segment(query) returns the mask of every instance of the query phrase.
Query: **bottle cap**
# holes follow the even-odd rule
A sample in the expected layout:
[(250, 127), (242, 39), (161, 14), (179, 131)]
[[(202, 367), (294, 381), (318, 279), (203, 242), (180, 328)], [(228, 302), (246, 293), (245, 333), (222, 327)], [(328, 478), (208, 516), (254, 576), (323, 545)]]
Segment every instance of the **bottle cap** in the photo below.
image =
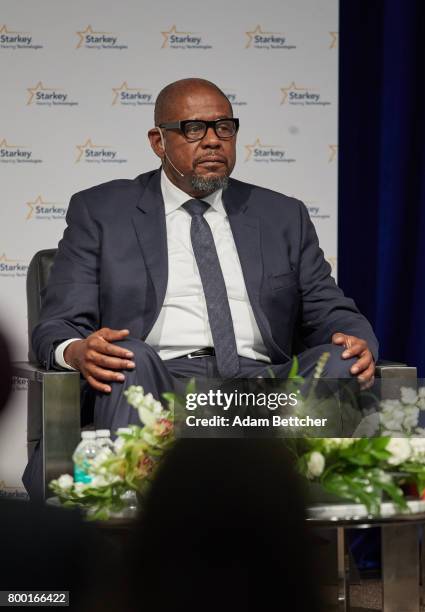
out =
[(110, 430), (108, 429), (98, 429), (100, 430), (96, 430), (95, 435), (96, 433), (96, 438), (106, 438), (110, 437)]
[(95, 431), (89, 430), (87, 431), (82, 431), (81, 433), (82, 439), (95, 439), (96, 437), (96, 435)]

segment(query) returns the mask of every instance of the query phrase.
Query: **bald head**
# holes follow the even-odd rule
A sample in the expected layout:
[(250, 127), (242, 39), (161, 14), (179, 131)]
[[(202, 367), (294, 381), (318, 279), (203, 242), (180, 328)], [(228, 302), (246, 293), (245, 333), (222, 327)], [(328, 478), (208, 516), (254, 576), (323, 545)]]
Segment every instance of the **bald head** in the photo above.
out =
[(155, 126), (165, 122), (178, 119), (179, 118), (174, 116), (175, 112), (175, 107), (179, 100), (186, 96), (190, 96), (194, 92), (198, 93), (204, 90), (214, 91), (228, 102), (229, 108), (229, 116), (233, 116), (232, 106), (224, 92), (216, 85), (210, 81), (198, 78), (188, 78), (176, 81), (163, 88), (158, 95), (155, 105), (154, 116)]

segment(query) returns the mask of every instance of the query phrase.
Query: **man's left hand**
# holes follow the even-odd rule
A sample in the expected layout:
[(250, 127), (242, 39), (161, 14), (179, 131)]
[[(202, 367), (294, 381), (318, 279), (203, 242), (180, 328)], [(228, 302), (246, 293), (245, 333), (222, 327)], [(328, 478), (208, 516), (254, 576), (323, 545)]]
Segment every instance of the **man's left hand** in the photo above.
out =
[(371, 352), (369, 349), (366, 341), (357, 337), (341, 333), (335, 333), (332, 337), (332, 343), (336, 345), (342, 345), (346, 348), (342, 354), (342, 358), (345, 359), (356, 357), (357, 361), (350, 369), (351, 374), (356, 376), (363, 389), (368, 388), (372, 385), (374, 381), (375, 363)]

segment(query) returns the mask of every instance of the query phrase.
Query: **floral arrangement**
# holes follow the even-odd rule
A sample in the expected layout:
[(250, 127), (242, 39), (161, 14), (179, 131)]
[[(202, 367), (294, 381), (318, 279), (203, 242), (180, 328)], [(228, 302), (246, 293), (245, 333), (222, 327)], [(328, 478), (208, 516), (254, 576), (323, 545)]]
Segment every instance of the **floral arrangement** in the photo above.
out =
[(348, 438), (306, 438), (291, 441), (291, 447), (296, 455), (298, 469), (309, 480), (320, 484), (324, 490), (339, 497), (364, 504), (371, 514), (378, 514), (382, 498), (384, 493), (402, 510), (407, 509), (405, 485), (412, 485), (421, 497), (425, 492), (425, 430), (418, 426), (420, 412), (425, 410), (425, 388), (420, 388), (417, 393), (413, 388), (401, 387), (401, 400), (387, 400), (380, 402), (381, 411), (366, 417), (360, 424), (356, 431), (357, 435), (368, 436)]
[[(307, 481), (319, 485), (319, 489), (342, 499), (364, 504), (370, 514), (379, 514), (382, 497), (386, 495), (402, 510), (407, 510), (406, 493), (414, 488), (421, 497), (425, 490), (425, 430), (418, 426), (420, 415), (425, 409), (425, 387), (418, 390), (402, 387), (400, 400), (387, 400), (380, 403), (380, 411), (366, 417), (360, 422), (352, 438), (319, 438), (316, 429), (296, 431), (295, 437), (282, 441), (293, 451), (297, 468)], [(162, 394), (168, 405), (167, 409), (149, 393), (145, 395), (141, 386), (132, 386), (125, 392), (128, 402), (137, 410), (144, 427), (131, 425), (126, 433), (120, 433), (115, 440), (113, 450), (102, 449), (89, 466), (89, 483), (75, 482), (71, 476), (66, 474), (51, 482), (50, 487), (64, 506), (80, 506), (86, 509), (89, 518), (105, 520), (123, 511), (128, 503), (129, 495), (143, 495), (149, 487), (160, 460), (174, 442), (174, 407), (184, 404), (184, 399), (172, 393)], [(297, 410), (300, 415), (321, 408), (314, 395), (315, 379), (306, 397), (301, 397)], [(314, 379), (320, 378), (327, 356), (323, 355), (316, 368)], [(291, 372), (290, 385), (304, 382), (296, 375), (296, 368)], [(186, 387), (186, 393), (195, 389), (194, 380)]]
[(174, 442), (173, 423), (172, 394), (167, 394), (169, 406), (167, 410), (149, 393), (145, 395), (142, 386), (131, 386), (125, 393), (128, 403), (136, 408), (144, 427), (133, 425), (128, 427), (128, 432), (119, 434), (115, 440), (113, 449), (103, 448), (88, 467), (89, 483), (75, 482), (71, 475), (65, 474), (50, 483), (50, 487), (64, 506), (80, 506), (86, 509), (88, 518), (95, 520), (106, 520), (123, 511), (128, 504), (129, 493), (142, 495), (149, 486), (159, 462), (165, 452)]

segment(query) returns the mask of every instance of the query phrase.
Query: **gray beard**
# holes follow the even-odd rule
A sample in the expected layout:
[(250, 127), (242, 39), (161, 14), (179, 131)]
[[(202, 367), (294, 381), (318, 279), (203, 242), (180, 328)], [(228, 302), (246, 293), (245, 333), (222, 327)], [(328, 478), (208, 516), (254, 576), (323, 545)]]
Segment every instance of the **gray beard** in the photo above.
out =
[(194, 192), (197, 192), (207, 194), (211, 193), (219, 189), (226, 189), (228, 185), (229, 178), (226, 176), (221, 177), (205, 178), (194, 174), (191, 178), (191, 185)]

